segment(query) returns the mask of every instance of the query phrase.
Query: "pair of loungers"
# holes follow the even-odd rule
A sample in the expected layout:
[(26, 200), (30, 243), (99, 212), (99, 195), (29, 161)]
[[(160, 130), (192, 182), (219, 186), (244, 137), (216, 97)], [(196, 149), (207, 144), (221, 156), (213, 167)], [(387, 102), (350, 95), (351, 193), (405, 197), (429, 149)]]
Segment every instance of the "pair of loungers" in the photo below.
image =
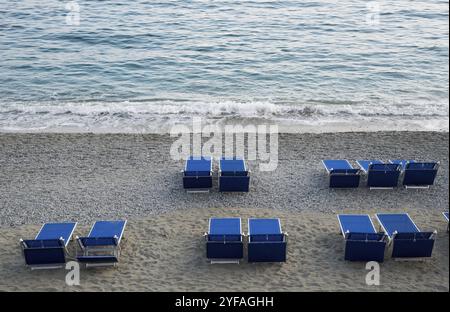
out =
[[(240, 218), (211, 218), (209, 222), (209, 232), (205, 233), (207, 258), (213, 263), (237, 263), (244, 258), (244, 235), (242, 231), (242, 224)], [(249, 219), (248, 222), (248, 262), (286, 262), (287, 240), (287, 234), (282, 232), (281, 224), (279, 219)]]
[(439, 162), (419, 162), (412, 160), (391, 160), (387, 163), (377, 160), (358, 160), (357, 162), (359, 169), (352, 166), (348, 160), (322, 160), (323, 164), (329, 176), (329, 186), (332, 188), (356, 188), (360, 185), (361, 172), (367, 175), (367, 186), (372, 189), (391, 189), (398, 186), (398, 181), (403, 174), (403, 180), (402, 184), (407, 188), (427, 188), (433, 184), (439, 167)]
[(378, 233), (369, 215), (342, 214), (338, 216), (341, 232), (345, 240), (345, 260), (354, 261), (374, 261), (383, 262), (385, 257), (385, 251), (387, 247), (392, 246), (391, 257), (395, 259), (414, 259), (427, 258), (431, 257), (437, 232), (422, 232), (407, 213), (401, 214), (376, 214), (376, 218), (381, 227), (382, 232)]
[[(71, 222), (67, 223), (48, 223), (44, 224), (35, 238), (31, 240), (20, 240), (20, 244), (22, 248), (26, 264), (33, 269), (47, 269), (64, 267), (68, 256), (67, 247), (72, 238), (77, 223)], [(120, 249), (120, 244), (127, 221), (96, 221), (92, 227), (87, 237), (76, 237), (78, 244), (77, 253), (74, 259), (89, 266), (115, 265), (119, 261)]]
[[(220, 158), (219, 162), (218, 183), (220, 192), (249, 192), (250, 173), (243, 158), (235, 158)], [(205, 192), (212, 188), (213, 172), (212, 158), (204, 156), (202, 157), (191, 157), (186, 160), (185, 168), (183, 172), (183, 185), (186, 190), (190, 192)]]

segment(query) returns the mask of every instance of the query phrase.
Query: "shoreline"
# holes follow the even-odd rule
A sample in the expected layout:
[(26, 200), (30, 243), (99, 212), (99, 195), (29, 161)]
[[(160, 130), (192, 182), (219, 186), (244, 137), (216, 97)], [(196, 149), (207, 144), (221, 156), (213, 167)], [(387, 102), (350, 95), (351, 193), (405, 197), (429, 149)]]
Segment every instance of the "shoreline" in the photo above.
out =
[[(304, 124), (297, 124), (291, 121), (277, 121), (254, 118), (256, 119), (249, 118), (244, 121), (237, 119), (236, 121), (224, 120), (223, 122), (207, 123), (202, 124), (202, 127), (209, 126), (217, 127), (222, 132), (224, 132), (224, 126), (233, 126), (250, 125), (257, 126), (261, 125), (267, 127), (277, 125), (279, 134), (316, 134), (339, 133), (367, 133), (390, 132), (426, 132), (449, 133), (449, 120), (436, 120), (424, 127), (423, 121), (418, 121), (414, 122), (408, 121), (380, 121), (372, 124), (361, 120), (352, 122), (330, 122), (324, 121), (320, 123), (311, 122)], [(124, 129), (118, 129), (110, 127), (101, 127), (94, 130), (83, 130), (78, 127), (66, 128), (57, 127), (53, 129), (45, 128), (28, 129), (14, 128), (0, 128), (0, 135), (5, 134), (87, 134), (110, 135), (116, 134), (133, 135), (167, 135), (173, 129), (179, 129), (187, 127), (190, 131), (182, 131), (185, 133), (192, 133), (192, 123), (178, 123), (167, 125), (163, 122), (153, 128), (148, 128), (144, 126)]]

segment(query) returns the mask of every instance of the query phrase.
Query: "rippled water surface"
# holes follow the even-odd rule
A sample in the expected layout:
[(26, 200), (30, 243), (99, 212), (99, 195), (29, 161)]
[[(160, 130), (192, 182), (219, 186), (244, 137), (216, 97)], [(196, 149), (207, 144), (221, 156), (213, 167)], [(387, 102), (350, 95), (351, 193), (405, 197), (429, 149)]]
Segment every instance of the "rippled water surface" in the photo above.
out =
[(187, 1), (122, 1), (77, 0), (80, 10), (80, 26), (66, 24), (68, 0), (0, 1), (0, 131), (86, 131), (147, 132), (160, 131), (178, 123), (184, 123), (197, 116), (209, 122), (243, 121), (270, 122), (317, 131), (326, 131), (334, 126), (350, 129), (411, 129), (448, 130), (449, 70), (448, 1), (380, 1), (379, 16), (366, 1), (223, 1), (219, 0)]

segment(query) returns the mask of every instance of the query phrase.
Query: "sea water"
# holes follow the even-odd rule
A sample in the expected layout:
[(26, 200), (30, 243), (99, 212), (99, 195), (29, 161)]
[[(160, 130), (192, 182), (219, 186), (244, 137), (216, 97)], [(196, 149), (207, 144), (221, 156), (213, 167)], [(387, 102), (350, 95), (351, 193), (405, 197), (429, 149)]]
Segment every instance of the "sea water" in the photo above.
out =
[(304, 131), (321, 132), (332, 131), (421, 130), (448, 131), (449, 109), (449, 30), (448, 1), (434, 0), (363, 1), (359, 0), (271, 1), (192, 0), (176, 1), (138, 0), (131, 1), (66, 0), (0, 0), (0, 132), (166, 132), (175, 124), (190, 123), (195, 116), (207, 123), (276, 124), (286, 131)]

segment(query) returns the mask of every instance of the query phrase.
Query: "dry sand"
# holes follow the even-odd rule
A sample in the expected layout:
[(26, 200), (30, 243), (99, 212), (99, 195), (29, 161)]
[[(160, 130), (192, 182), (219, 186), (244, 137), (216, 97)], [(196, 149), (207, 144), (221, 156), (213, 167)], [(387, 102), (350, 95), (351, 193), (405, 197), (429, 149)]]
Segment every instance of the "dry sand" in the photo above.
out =
[[(4, 134), (0, 135), (0, 255), (0, 291), (239, 291), (449, 291), (449, 239), (441, 212), (448, 210), (448, 133), (432, 133), (386, 132), (382, 133), (354, 133), (281, 135), (280, 140), (280, 162), (277, 170), (271, 173), (257, 172), (255, 163), (250, 164), (253, 170), (251, 192), (247, 194), (219, 194), (215, 189), (209, 194), (186, 194), (181, 187), (181, 163), (167, 158), (172, 139), (166, 136), (138, 135)], [(99, 219), (128, 218), (120, 265), (116, 268), (81, 270), (81, 286), (73, 287), (66, 286), (64, 280), (65, 271), (31, 271), (24, 266), (17, 239), (34, 237), (42, 222), (75, 220), (80, 223), (76, 235), (86, 234), (92, 222)], [(340, 233), (335, 213), (368, 213), (372, 215), (379, 212), (408, 212), (422, 230), (435, 229), (439, 232), (433, 256), (429, 261), (408, 263), (388, 260), (381, 267), (381, 286), (365, 285), (365, 264), (343, 261), (343, 240)], [(205, 258), (205, 248), (202, 235), (207, 229), (208, 218), (213, 216), (241, 216), (245, 220), (249, 217), (280, 217), (285, 231), (289, 233), (288, 262), (284, 264), (249, 264), (245, 262), (239, 265), (209, 265)], [(442, 165), (434, 187), (427, 190), (412, 190), (370, 191), (363, 187), (353, 190), (330, 190), (320, 160), (326, 158), (372, 158), (409, 158), (441, 161)]]
[[(277, 212), (285, 231), (289, 232), (287, 264), (248, 264), (245, 260), (240, 264), (209, 264), (205, 258), (205, 245), (202, 235), (207, 229), (209, 216), (241, 216), (246, 230), (246, 219), (250, 217), (274, 217), (274, 210), (258, 209), (209, 208), (211, 209), (181, 210), (142, 220), (129, 220), (122, 245), (121, 263), (115, 268), (90, 268), (81, 270), (80, 286), (65, 286), (65, 270), (31, 271), (24, 266), (17, 240), (21, 237), (33, 237), (39, 226), (23, 226), (12, 229), (4, 228), (0, 230), (0, 235), (3, 248), (0, 258), (0, 290), (15, 291), (448, 291), (449, 279), (448, 261), (449, 253), (448, 236), (445, 223), (439, 214), (410, 213), (412, 218), (427, 229), (435, 229), (439, 231), (432, 259), (424, 262), (399, 262), (388, 259), (381, 265), (381, 286), (367, 286), (365, 282), (366, 271), (364, 263), (351, 263), (343, 260), (343, 242), (335, 215), (311, 212)], [(75, 230), (79, 236), (87, 232), (88, 227), (84, 225)], [(375, 210), (364, 211), (373, 214)]]

